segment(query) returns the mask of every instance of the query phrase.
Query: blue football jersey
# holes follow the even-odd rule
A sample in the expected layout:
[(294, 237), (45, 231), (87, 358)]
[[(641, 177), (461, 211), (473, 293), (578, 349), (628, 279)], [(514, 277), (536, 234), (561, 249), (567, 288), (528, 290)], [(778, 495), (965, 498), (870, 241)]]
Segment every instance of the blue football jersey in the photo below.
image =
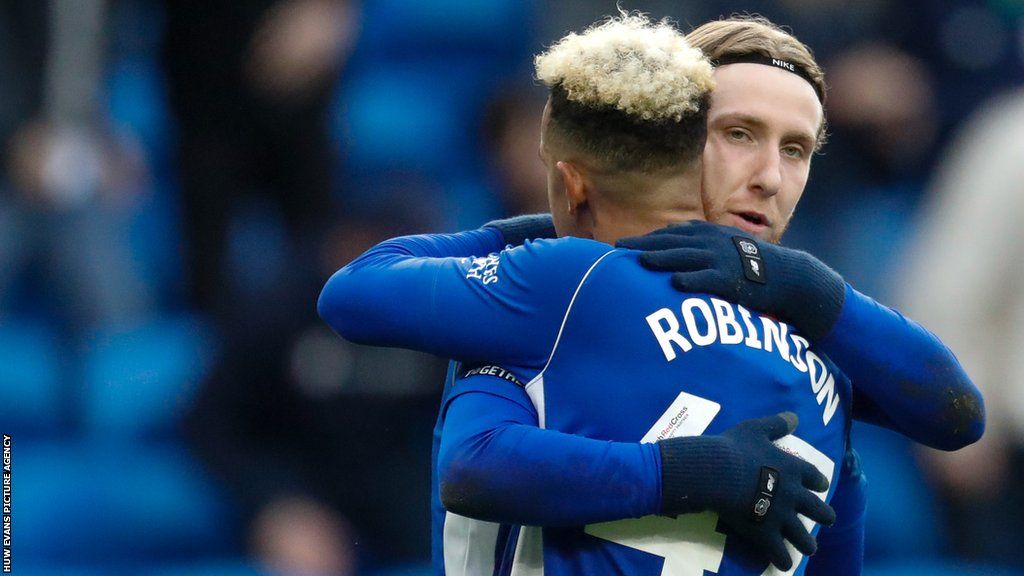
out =
[[(327, 286), (320, 313), (341, 333), (354, 341), (419, 349), (464, 361), (498, 363), (524, 381), (541, 427), (591, 438), (627, 442), (649, 442), (680, 435), (717, 434), (746, 419), (792, 410), (801, 418), (796, 433), (779, 441), (781, 446), (814, 464), (829, 480), (837, 476), (848, 437), (850, 382), (788, 325), (711, 296), (679, 293), (671, 287), (668, 274), (646, 271), (635, 262), (637, 253), (578, 238), (537, 241), (487, 256), (472, 258), (414, 258), (404, 242), (424, 243), (423, 236), (382, 244), (342, 271)], [(490, 565), (500, 574), (564, 576), (572, 574), (687, 575), (752, 575), (777, 573), (718, 522), (717, 515), (709, 512), (671, 518), (655, 516), (565, 528), (507, 527), (438, 513), (434, 532), (443, 536), (445, 564), (467, 574), (487, 573)], [(361, 315), (358, 306), (395, 306), (387, 326), (350, 324)], [(374, 302), (352, 302), (361, 293), (375, 293)], [(799, 561), (792, 572), (802, 573), (806, 561)], [(347, 282), (350, 274), (360, 274), (358, 283)], [(829, 501), (832, 489), (820, 497)]]
[[(598, 439), (650, 442), (673, 436), (720, 433), (746, 419), (789, 410), (801, 417), (796, 433), (779, 441), (781, 446), (814, 464), (830, 480), (838, 474), (847, 436), (850, 385), (829, 361), (808, 348), (808, 343), (785, 324), (713, 297), (681, 294), (670, 287), (665, 276), (638, 268), (634, 254), (616, 250), (601, 257), (580, 281), (546, 365), (526, 386), (543, 427)], [(571, 528), (524, 527), (506, 558), (508, 573), (559, 576), (571, 574), (703, 575), (708, 573), (726, 575), (776, 573), (719, 525), (716, 514), (710, 512), (670, 518), (656, 516)]]

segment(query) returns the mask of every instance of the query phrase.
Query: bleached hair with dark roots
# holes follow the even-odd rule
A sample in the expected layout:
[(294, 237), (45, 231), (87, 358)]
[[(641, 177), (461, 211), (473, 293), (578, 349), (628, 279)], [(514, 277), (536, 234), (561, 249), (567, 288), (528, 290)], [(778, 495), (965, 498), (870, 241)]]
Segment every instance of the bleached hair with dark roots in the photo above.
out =
[(569, 100), (586, 106), (615, 108), (629, 115), (646, 121), (681, 120), (684, 115), (697, 111), (714, 86), (712, 65), (700, 50), (690, 46), (682, 34), (666, 20), (655, 23), (643, 14), (625, 12), (590, 27), (581, 34), (571, 33), (534, 59), (537, 78), (550, 88), (559, 87), (565, 91)]

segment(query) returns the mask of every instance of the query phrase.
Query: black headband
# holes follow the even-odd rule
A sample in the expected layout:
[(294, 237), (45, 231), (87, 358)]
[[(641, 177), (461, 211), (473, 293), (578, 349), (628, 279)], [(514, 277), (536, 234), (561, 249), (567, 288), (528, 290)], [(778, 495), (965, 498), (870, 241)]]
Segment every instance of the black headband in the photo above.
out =
[(746, 53), (748, 54), (729, 55), (716, 59), (712, 59), (713, 66), (717, 67), (730, 64), (747, 63), (766, 65), (786, 70), (799, 76), (808, 82), (814, 90), (820, 102), (824, 104), (824, 94), (821, 90), (818, 83), (815, 82), (805, 68), (797, 64), (780, 59), (768, 57), (758, 53)]

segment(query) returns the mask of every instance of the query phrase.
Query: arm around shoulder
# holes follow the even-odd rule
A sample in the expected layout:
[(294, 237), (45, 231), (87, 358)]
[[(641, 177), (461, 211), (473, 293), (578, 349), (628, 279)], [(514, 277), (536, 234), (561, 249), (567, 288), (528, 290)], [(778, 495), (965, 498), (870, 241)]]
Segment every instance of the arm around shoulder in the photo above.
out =
[(456, 383), (457, 390), (444, 409), (445, 420), (438, 460), (441, 500), (446, 509), (457, 514), (481, 520), (522, 525), (571, 526), (643, 516), (659, 512), (661, 497), (659, 454), (656, 445), (601, 441), (537, 427), (537, 416), (525, 391), (516, 385), (492, 376), (473, 376)]
[(912, 320), (847, 286), (843, 308), (839, 318), (829, 334), (816, 343), (851, 379), (856, 394), (862, 395), (870, 401), (858, 403), (853, 414), (855, 418), (883, 425), (929, 447), (950, 451), (972, 444), (982, 437), (985, 425), (985, 407), (981, 393), (951, 351), (933, 334)]

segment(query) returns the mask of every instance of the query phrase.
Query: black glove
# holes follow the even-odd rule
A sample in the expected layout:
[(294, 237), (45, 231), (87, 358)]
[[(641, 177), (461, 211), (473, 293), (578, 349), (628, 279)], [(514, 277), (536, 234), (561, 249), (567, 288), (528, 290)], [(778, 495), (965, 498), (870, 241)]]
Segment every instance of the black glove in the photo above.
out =
[(658, 442), (662, 459), (662, 514), (673, 515), (711, 510), (736, 534), (763, 554), (780, 570), (789, 570), (793, 562), (783, 540), (787, 540), (804, 555), (812, 555), (817, 549), (815, 540), (799, 521), (798, 513), (824, 526), (835, 522), (835, 511), (811, 491), (824, 492), (829, 488), (828, 480), (811, 464), (778, 448), (772, 442), (791, 433), (797, 426), (797, 416), (789, 411), (774, 416), (744, 421), (720, 435), (670, 438)]
[(507, 245), (519, 246), (527, 240), (546, 238), (556, 238), (557, 235), (554, 228), (552, 216), (548, 214), (534, 214), (513, 217), (505, 219), (495, 220), (487, 223), (482, 227), (490, 227), (498, 229), (502, 234)]
[(845, 283), (841, 276), (810, 254), (757, 240), (738, 229), (693, 220), (686, 224), (669, 226), (644, 236), (623, 238), (617, 242), (618, 247), (645, 251), (639, 258), (641, 264), (649, 269), (675, 272), (672, 277), (673, 286), (683, 292), (713, 294), (740, 305), (772, 315), (794, 326), (812, 342), (827, 335), (839, 317), (845, 297)]

